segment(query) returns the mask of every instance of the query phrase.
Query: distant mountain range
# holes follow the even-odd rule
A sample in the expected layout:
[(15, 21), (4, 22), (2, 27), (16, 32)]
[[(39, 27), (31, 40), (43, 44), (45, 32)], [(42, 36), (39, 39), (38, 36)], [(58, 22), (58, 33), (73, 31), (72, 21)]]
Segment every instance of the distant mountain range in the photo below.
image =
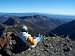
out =
[(59, 26), (53, 30), (49, 32), (56, 34), (57, 35), (62, 35), (67, 36), (68, 35), (73, 41), (75, 38), (75, 20), (74, 20), (70, 22)]
[[(60, 19), (54, 19), (54, 18), (51, 18), (46, 16), (42, 16), (42, 15), (34, 15), (34, 16), (10, 16), (10, 17), (5, 17), (3, 18), (3, 17), (1, 17), (2, 19), (1, 20), (2, 22), (1, 23), (8, 26), (14, 26), (14, 25), (19, 24), (17, 22), (21, 22), (19, 23), (20, 25), (23, 25), (24, 24), (27, 25), (29, 27), (29, 29), (31, 29), (32, 31), (34, 31), (34, 32), (46, 32), (51, 30), (54, 29), (60, 25), (66, 23), (64, 20), (60, 20)], [(4, 20), (5, 18), (6, 20)], [(8, 18), (8, 19), (7, 19)]]
[[(58, 19), (56, 19), (50, 18), (46, 16), (34, 15), (35, 16), (22, 17), (19, 18), (24, 20), (23, 21), (22, 25), (25, 21), (25, 24), (30, 25), (28, 26), (32, 26), (30, 27), (34, 30), (32, 31), (39, 32), (46, 32), (51, 30), (64, 23), (65, 23), (65, 22)], [(26, 24), (26, 22), (27, 22), (27, 23)]]
[(75, 16), (71, 16), (57, 15), (41, 14), (37, 13), (1, 13), (0, 16), (0, 24), (8, 28), (7, 26), (13, 26), (11, 28), (10, 30), (13, 31), (11, 29), (12, 29), (16, 29), (13, 27), (17, 26), (24, 25), (24, 24), (28, 27), (29, 31), (32, 31), (36, 33), (42, 32), (46, 32), (44, 33), (49, 32), (51, 33), (52, 32), (59, 35), (63, 35), (64, 33), (64, 35), (68, 34), (73, 37), (75, 33), (74, 26), (74, 21), (75, 23), (74, 19), (75, 21)]
[(60, 19), (65, 19), (66, 21), (70, 21), (75, 19), (75, 16), (71, 16), (59, 15), (50, 14), (38, 13), (0, 13), (0, 16), (32, 16), (37, 15), (46, 16), (51, 18)]

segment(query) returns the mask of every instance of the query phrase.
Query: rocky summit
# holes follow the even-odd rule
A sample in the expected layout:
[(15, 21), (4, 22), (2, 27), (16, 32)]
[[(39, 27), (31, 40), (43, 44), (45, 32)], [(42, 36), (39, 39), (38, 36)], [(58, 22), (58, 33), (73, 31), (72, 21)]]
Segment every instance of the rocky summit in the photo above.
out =
[(42, 42), (37, 45), (36, 48), (30, 49), (30, 48), (27, 50), (17, 54), (14, 56), (75, 56), (75, 52), (74, 49), (75, 51), (75, 47), (74, 40), (73, 42), (70, 38), (69, 40), (69, 37), (64, 38), (59, 36), (53, 37), (52, 37), (48, 36), (50, 37), (44, 37)]
[(35, 48), (29, 48), (29, 47), (26, 43), (22, 42), (22, 40), (17, 37), (13, 32), (6, 32), (8, 33), (4, 33), (0, 39), (0, 55), (4, 56), (8, 55), (6, 56), (75, 56), (75, 42), (74, 44), (75, 41), (70, 39), (69, 36), (63, 37), (65, 36), (58, 36), (56, 35), (52, 36), (48, 36), (44, 35), (41, 41), (42, 42), (39, 42)]

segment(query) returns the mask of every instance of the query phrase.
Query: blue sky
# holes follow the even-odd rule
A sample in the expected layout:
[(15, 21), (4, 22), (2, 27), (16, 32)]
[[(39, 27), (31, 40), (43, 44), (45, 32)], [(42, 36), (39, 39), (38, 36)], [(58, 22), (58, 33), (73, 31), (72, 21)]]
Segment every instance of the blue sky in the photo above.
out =
[(42, 13), (55, 14), (69, 15), (75, 15), (75, 0), (0, 0), (0, 12), (4, 12), (13, 13), (27, 13), (36, 12), (34, 13), (38, 12), (36, 13)]

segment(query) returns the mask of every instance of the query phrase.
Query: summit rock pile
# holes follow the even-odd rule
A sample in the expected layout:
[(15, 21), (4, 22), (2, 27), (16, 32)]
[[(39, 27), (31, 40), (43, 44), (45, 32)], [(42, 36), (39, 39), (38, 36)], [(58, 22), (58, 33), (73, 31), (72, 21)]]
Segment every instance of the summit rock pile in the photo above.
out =
[[(5, 41), (3, 42), (0, 42), (1, 47), (2, 46), (0, 50), (0, 55), (1, 55), (5, 56), (2, 54), (6, 54), (5, 53), (10, 55), (8, 56), (75, 56), (75, 41), (70, 39), (67, 35), (67, 37), (59, 36), (43, 36), (43, 38), (41, 42), (39, 43), (38, 44), (35, 48), (29, 48), (27, 44), (26, 46), (26, 43), (22, 42), (17, 36), (14, 35), (16, 34), (13, 35), (12, 31), (10, 35), (10, 33), (9, 31), (7, 35), (5, 34), (4, 33), (4, 37), (0, 37)], [(3, 43), (3, 45), (1, 44)], [(7, 43), (9, 44), (6, 44)]]
[(14, 56), (75, 56), (75, 50), (74, 52), (75, 48), (75, 44), (74, 43), (75, 41), (73, 41), (70, 39), (69, 38), (69, 37), (64, 38), (59, 36), (55, 36), (57, 37), (44, 37), (43, 41), (36, 46), (36, 48), (30, 49), (27, 50), (17, 54)]

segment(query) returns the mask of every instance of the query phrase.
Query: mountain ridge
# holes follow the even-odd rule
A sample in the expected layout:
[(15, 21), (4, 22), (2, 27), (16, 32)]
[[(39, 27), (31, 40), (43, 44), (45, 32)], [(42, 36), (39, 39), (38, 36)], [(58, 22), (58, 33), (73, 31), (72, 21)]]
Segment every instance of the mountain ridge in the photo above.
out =
[(75, 20), (72, 21), (65, 24), (63, 24), (59, 26), (53, 30), (51, 32), (57, 35), (62, 35), (66, 36), (69, 35), (69, 36), (73, 41), (75, 38), (75, 26), (74, 28), (75, 24)]

